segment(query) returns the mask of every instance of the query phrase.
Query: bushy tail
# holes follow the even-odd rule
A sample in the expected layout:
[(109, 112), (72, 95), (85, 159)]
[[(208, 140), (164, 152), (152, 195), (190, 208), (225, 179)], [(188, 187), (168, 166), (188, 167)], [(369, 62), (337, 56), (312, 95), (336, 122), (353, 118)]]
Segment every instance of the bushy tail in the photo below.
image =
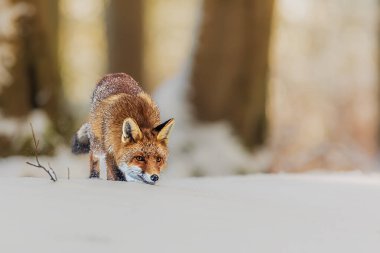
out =
[(89, 134), (90, 130), (89, 127), (90, 127), (88, 123), (84, 123), (86, 124), (83, 124), (73, 137), (72, 144), (72, 153), (77, 154), (82, 154), (89, 153), (90, 149), (90, 143)]

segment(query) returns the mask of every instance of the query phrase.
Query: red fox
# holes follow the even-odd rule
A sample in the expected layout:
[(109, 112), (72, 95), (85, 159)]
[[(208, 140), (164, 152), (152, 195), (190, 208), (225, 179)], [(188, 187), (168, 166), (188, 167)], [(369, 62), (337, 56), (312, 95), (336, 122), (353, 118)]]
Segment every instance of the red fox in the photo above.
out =
[(90, 178), (98, 178), (106, 175), (107, 180), (128, 181), (138, 181), (154, 185), (159, 179), (161, 170), (166, 167), (168, 155), (168, 137), (174, 123), (174, 119), (170, 119), (161, 124), (159, 109), (150, 96), (146, 93), (142, 89), (132, 77), (124, 73), (107, 74), (100, 80), (93, 93), (88, 122), (82, 125), (73, 138), (72, 152), (76, 154), (89, 153), (90, 159)]

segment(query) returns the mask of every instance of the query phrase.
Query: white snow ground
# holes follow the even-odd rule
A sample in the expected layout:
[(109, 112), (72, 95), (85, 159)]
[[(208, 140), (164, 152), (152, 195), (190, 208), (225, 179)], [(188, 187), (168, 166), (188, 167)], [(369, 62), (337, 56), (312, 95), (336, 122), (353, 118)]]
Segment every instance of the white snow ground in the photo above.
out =
[(329, 175), (323, 174), (309, 175), (256, 175), (240, 177), (194, 178), (165, 178), (156, 186), (133, 183), (83, 179), (61, 179), (56, 184), (47, 179), (6, 177), (0, 177), (0, 252), (182, 252), (287, 252), (292, 253), (309, 252), (360, 252), (371, 253), (380, 252), (380, 176), (351, 173)]

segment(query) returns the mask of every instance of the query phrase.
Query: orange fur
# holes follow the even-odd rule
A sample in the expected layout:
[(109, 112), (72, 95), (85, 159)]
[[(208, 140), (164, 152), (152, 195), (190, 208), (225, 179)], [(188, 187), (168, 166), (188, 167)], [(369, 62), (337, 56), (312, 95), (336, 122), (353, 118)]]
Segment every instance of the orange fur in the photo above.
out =
[(123, 174), (120, 170), (121, 166), (125, 165), (130, 166), (137, 166), (142, 169), (143, 174), (150, 175), (159, 175), (160, 171), (166, 167), (168, 154), (167, 138), (174, 120), (170, 120), (160, 125), (159, 109), (149, 95), (143, 91), (136, 81), (128, 75), (123, 73), (107, 75), (98, 83), (93, 94), (88, 124), (89, 128), (88, 132), (90, 147), (90, 175), (99, 175), (99, 168), (101, 164), (99, 157), (104, 156), (107, 173), (107, 179), (112, 180), (123, 180)]

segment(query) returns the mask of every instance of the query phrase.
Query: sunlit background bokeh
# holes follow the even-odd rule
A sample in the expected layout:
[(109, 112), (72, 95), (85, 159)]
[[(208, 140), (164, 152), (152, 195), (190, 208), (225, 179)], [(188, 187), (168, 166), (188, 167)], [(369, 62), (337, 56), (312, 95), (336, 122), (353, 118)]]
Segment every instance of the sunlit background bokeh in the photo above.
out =
[[(95, 83), (107, 72), (108, 61), (107, 56), (107, 36), (105, 20), (106, 16), (106, 10), (109, 0), (88, 0), (82, 1), (60, 0), (60, 44), (61, 70), (66, 97), (69, 99), (70, 105), (76, 108), (85, 108), (81, 113), (85, 114), (88, 107), (89, 98)], [(144, 79), (139, 81), (144, 83), (147, 89), (152, 91), (161, 83), (168, 79), (178, 71), (190, 55), (195, 39), (194, 38), (196, 23), (200, 18), (201, 0), (182, 1), (166, 0), (147, 0), (143, 2), (144, 11), (144, 36), (143, 75)]]

